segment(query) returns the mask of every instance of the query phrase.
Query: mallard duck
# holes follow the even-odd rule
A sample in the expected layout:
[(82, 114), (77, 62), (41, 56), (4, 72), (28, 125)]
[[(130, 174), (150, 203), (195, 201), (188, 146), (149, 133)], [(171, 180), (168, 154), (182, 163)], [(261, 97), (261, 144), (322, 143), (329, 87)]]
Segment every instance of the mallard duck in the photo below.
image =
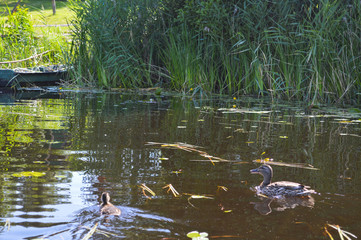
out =
[(270, 165), (265, 164), (258, 167), (260, 168), (249, 170), (253, 174), (261, 174), (263, 177), (263, 181), (260, 186), (256, 187), (257, 192), (265, 195), (273, 197), (288, 196), (308, 196), (316, 192), (308, 187), (310, 186), (305, 186), (299, 183), (292, 182), (286, 181), (280, 181), (271, 183), (273, 175), (273, 171)]
[(110, 196), (108, 192), (103, 192), (101, 196), (101, 200), (102, 202), (101, 207), (101, 211), (100, 209), (102, 215), (119, 215), (121, 214), (121, 210), (113, 205), (114, 204), (110, 203)]

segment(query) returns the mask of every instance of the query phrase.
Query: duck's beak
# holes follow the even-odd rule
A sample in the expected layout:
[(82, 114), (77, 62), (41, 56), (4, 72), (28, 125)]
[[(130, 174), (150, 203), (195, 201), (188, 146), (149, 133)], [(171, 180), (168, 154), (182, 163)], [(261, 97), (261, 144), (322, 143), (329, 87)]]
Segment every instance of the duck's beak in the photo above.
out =
[(254, 169), (250, 170), (250, 173), (253, 174), (259, 174), (260, 172), (258, 168), (256, 169)]

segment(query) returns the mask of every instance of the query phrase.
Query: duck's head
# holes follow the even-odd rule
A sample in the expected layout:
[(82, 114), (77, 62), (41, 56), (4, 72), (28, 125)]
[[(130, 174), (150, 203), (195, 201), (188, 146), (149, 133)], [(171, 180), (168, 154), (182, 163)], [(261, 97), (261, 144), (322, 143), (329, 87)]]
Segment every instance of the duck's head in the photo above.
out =
[(102, 205), (105, 205), (109, 203), (110, 201), (110, 196), (108, 192), (103, 192), (101, 196)]
[(261, 174), (264, 178), (264, 180), (262, 184), (264, 186), (269, 185), (273, 176), (273, 171), (271, 167), (272, 166), (266, 165), (268, 164), (263, 164), (258, 168), (250, 170), (250, 173), (253, 174)]

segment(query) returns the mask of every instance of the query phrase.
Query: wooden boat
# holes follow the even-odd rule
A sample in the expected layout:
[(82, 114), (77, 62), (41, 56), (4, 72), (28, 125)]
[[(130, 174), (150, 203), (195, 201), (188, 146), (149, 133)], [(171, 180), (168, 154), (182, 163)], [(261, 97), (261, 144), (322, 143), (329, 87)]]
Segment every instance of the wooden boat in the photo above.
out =
[(66, 79), (67, 71), (64, 67), (60, 67), (55, 65), (56, 66), (44, 67), (39, 67), (32, 69), (0, 69), (0, 87), (14, 87), (18, 88), (21, 87), (42, 86), (46, 86), (59, 85), (60, 81)]

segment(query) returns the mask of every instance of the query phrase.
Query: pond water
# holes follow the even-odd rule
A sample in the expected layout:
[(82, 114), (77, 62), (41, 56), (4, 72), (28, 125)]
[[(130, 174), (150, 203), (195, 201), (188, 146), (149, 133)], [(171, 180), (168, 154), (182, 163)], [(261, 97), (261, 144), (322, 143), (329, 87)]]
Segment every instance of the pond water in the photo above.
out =
[[(51, 94), (40, 94), (35, 97), (24, 93), (17, 95), (0, 95), (0, 178), (2, 190), (0, 194), (0, 239), (83, 239), (94, 226), (97, 230), (90, 239), (190, 239), (185, 235), (192, 231), (207, 232), (211, 239), (329, 239), (328, 233), (339, 240), (338, 232), (327, 224), (339, 225), (343, 229), (361, 237), (361, 115), (356, 107), (334, 108), (326, 106), (305, 111), (301, 104), (286, 105), (280, 102), (248, 98), (235, 99), (216, 97), (202, 99), (178, 96), (157, 96), (150, 93), (141, 95), (129, 93), (85, 93), (64, 92)], [(319, 193), (308, 199), (272, 200), (256, 195), (251, 189), (262, 181), (261, 175), (250, 175), (249, 170), (260, 166), (256, 160), (270, 160), (274, 171), (274, 180), (286, 180), (299, 182), (309, 185)], [(101, 216), (99, 212), (100, 194), (105, 191), (110, 193), (112, 203), (121, 209), (122, 216)], [(168, 183), (180, 194), (176, 198), (169, 189)], [(147, 186), (154, 192), (155, 196), (140, 186)]]

